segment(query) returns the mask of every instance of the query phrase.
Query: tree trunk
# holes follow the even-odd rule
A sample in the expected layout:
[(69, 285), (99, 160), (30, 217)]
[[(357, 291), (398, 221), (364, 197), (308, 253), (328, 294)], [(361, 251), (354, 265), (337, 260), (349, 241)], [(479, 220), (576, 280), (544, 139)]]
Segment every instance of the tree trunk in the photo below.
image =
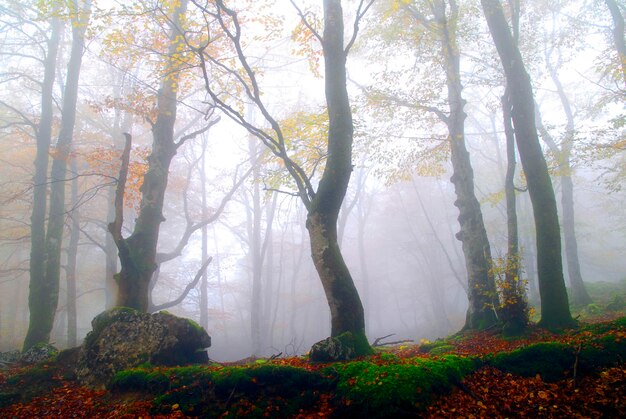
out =
[(331, 336), (337, 336), (349, 331), (359, 343), (357, 356), (371, 351), (365, 335), (364, 312), (362, 304), (350, 273), (345, 263), (337, 242), (337, 221), (340, 208), (346, 193), (352, 170), (352, 160), (353, 124), (346, 84), (346, 53), (343, 41), (343, 14), (340, 0), (324, 0), (324, 20), (323, 47), (325, 67), (325, 91), (329, 120), (328, 145), (328, 159), (315, 196), (309, 205), (306, 225), (309, 232), (313, 262), (320, 277), (331, 312)]
[[(558, 76), (557, 69), (551, 65), (550, 56), (546, 56), (550, 75), (557, 89), (557, 92), (567, 119), (564, 137), (559, 148), (551, 138), (548, 132), (539, 121), (541, 135), (558, 158), (560, 168), (563, 238), (565, 246), (565, 252), (567, 264), (567, 270), (570, 284), (573, 303), (577, 305), (586, 305), (593, 302), (587, 291), (582, 278), (580, 267), (577, 241), (575, 230), (574, 201), (574, 187), (572, 177), (574, 169), (571, 163), (571, 158), (575, 125), (574, 114), (568, 97)], [(539, 114), (538, 105), (535, 111)]]
[(41, 114), (36, 136), (36, 142), (35, 173), (33, 179), (33, 199), (31, 219), (31, 236), (29, 302), (30, 320), (27, 334), (24, 343), (23, 348), (24, 352), (37, 343), (42, 342), (49, 342), (53, 319), (49, 319), (51, 309), (47, 306), (50, 292), (45, 281), (45, 218), (47, 203), (47, 176), (49, 161), (49, 150), (51, 141), (53, 113), (53, 90), (60, 35), (63, 26), (61, 21), (57, 18), (52, 18), (50, 37), (48, 41), (47, 54), (44, 61), (44, 78), (42, 83), (41, 104)]
[(498, 0), (480, 0), (491, 33), (502, 63), (510, 90), (512, 102), (512, 117), (516, 135), (516, 140), (522, 164), (527, 181), (534, 214), (537, 246), (537, 261), (540, 293), (541, 297), (541, 318), (540, 325), (551, 328), (560, 328), (576, 325), (570, 314), (563, 274), (561, 251), (560, 229), (554, 192), (545, 159), (540, 146), (534, 119), (534, 103), (530, 78), (524, 66), (521, 54), (515, 44)]
[[(105, 309), (109, 309), (114, 306), (117, 293), (117, 286), (115, 278), (118, 267), (118, 258), (115, 241), (113, 239), (112, 235), (107, 233), (105, 236), (105, 291)], [(107, 222), (110, 223), (114, 221), (115, 213), (115, 207), (114, 203), (115, 199), (115, 185), (108, 187), (107, 206)]]
[(614, 26), (613, 31), (613, 35), (615, 47), (616, 48), (621, 65), (623, 78), (623, 82), (626, 86), (626, 43), (624, 39), (624, 18), (616, 0), (604, 0), (611, 14)]
[[(205, 220), (208, 218), (207, 197), (206, 182), (207, 184), (206, 171), (206, 152), (208, 144), (206, 136), (204, 136), (202, 140), (202, 151), (200, 165), (201, 200), (202, 204), (202, 219)], [(200, 284), (200, 299), (199, 304), (200, 316), (199, 314), (200, 325), (206, 330), (208, 330), (208, 274), (207, 270), (204, 270)], [(201, 255), (202, 263), (204, 264), (208, 258), (208, 225), (204, 224), (201, 229)]]
[(497, 323), (496, 310), (498, 306), (498, 300), (493, 273), (491, 269), (491, 253), (480, 205), (474, 193), (474, 177), (469, 154), (466, 148), (464, 133), (464, 123), (466, 116), (463, 109), (465, 104), (462, 94), (460, 67), (460, 55), (456, 41), (456, 22), (458, 18), (458, 8), (455, 1), (450, 2), (450, 17), (446, 16), (445, 2), (437, 1), (434, 9), (441, 33), (441, 44), (446, 74), (449, 114), (445, 120), (448, 128), (453, 170), (451, 181), (454, 185), (457, 200), (453, 204), (459, 208), (459, 220), (460, 230), (456, 236), (462, 243), (468, 279), (468, 291), (469, 305), (464, 329), (485, 329)]
[(501, 316), (508, 334), (520, 334), (527, 328), (529, 321), (529, 312), (524, 283), (521, 278), (521, 256), (519, 245), (516, 193), (514, 181), (516, 169), (516, 159), (515, 136), (512, 124), (510, 94), (506, 88), (502, 97), (503, 121), (505, 131), (507, 162), (507, 169), (505, 179), (505, 187), (507, 230), (507, 251), (503, 285), (501, 298), (502, 302)]
[(142, 197), (139, 214), (132, 234), (126, 239), (121, 239), (121, 230), (116, 239), (121, 265), (121, 270), (116, 277), (118, 288), (117, 305), (133, 308), (143, 312), (149, 309), (149, 297), (150, 281), (156, 268), (156, 251), (160, 227), (164, 219), (162, 212), (165, 192), (167, 185), (170, 164), (176, 152), (176, 145), (174, 141), (174, 129), (177, 107), (177, 76), (180, 64), (174, 57), (183, 42), (181, 38), (181, 18), (186, 13), (187, 1), (182, 0), (173, 13), (170, 22), (170, 30), (166, 69), (157, 98), (157, 119), (152, 129), (153, 139), (151, 154), (148, 159), (148, 169), (141, 188)]
[[(66, 283), (67, 329), (67, 346), (70, 348), (77, 346), (77, 295), (76, 291), (77, 287), (76, 281), (77, 261), (77, 257), (80, 234), (80, 215), (78, 207), (78, 177), (75, 176), (72, 180), (71, 187), (71, 200), (73, 208), (71, 214), (71, 230), (67, 253)], [(77, 173), (77, 168), (76, 159), (72, 156), (71, 165), (71, 169), (73, 173)]]
[(52, 328), (52, 323), (58, 304), (60, 277), (61, 254), (65, 221), (65, 192), (67, 180), (67, 163), (70, 158), (70, 153), (76, 117), (76, 108), (78, 96), (78, 85), (85, 43), (85, 33), (91, 9), (91, 1), (86, 1), (82, 10), (74, 3), (74, 12), (78, 14), (72, 17), (72, 44), (68, 66), (63, 99), (61, 125), (58, 139), (53, 157), (51, 172), (51, 181), (50, 204), (46, 238), (46, 251), (45, 280), (48, 286), (50, 300), (46, 305), (50, 322), (48, 327)]
[(252, 208), (247, 207), (247, 213), (249, 229), (248, 230), (250, 259), (252, 272), (251, 317), (252, 356), (260, 356), (263, 345), (262, 338), (263, 311), (262, 302), (262, 290), (263, 286), (262, 282), (263, 262), (261, 233), (261, 222), (262, 218), (260, 188), (260, 166), (257, 158), (258, 152), (254, 139), (251, 134), (248, 141), (249, 149), (249, 153), (253, 167), (252, 204)]

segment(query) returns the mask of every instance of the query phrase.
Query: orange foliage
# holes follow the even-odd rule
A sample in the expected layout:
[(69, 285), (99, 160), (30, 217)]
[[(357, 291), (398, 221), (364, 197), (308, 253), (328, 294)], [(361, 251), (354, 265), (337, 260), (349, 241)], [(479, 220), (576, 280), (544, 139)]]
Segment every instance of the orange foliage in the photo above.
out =
[[(137, 148), (133, 149), (131, 153), (131, 160), (129, 166), (128, 176), (125, 190), (124, 203), (127, 208), (138, 208), (141, 198), (141, 193), (140, 189), (143, 182), (144, 176), (147, 171), (148, 167), (147, 159), (150, 153), (150, 149), (145, 147)], [(93, 171), (104, 176), (117, 178), (120, 165), (121, 151), (111, 147), (99, 146), (82, 155)]]

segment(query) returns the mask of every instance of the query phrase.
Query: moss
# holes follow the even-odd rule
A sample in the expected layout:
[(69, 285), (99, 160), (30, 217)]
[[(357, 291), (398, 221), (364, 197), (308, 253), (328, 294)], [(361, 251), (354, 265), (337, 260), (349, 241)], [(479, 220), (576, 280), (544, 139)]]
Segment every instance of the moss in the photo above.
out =
[(422, 343), (419, 347), (419, 351), (425, 353), (429, 353), (435, 349), (439, 347), (446, 346), (451, 346), (449, 341), (446, 339), (438, 339), (432, 342)]
[(622, 328), (626, 328), (626, 317), (622, 317), (617, 319), (610, 322), (589, 324), (583, 325), (580, 331), (588, 331), (594, 334), (602, 334), (607, 332), (611, 330)]
[(418, 411), (424, 408), (433, 396), (448, 392), (453, 384), (458, 382), (467, 374), (475, 369), (477, 365), (475, 360), (457, 356), (445, 356), (438, 359), (415, 359), (413, 363), (378, 365), (365, 361), (353, 362), (335, 365), (326, 369), (326, 373), (337, 376), (337, 386), (336, 393), (341, 402), (337, 412), (338, 416), (392, 417)]
[(41, 396), (60, 386), (62, 383), (59, 378), (57, 369), (47, 364), (38, 364), (38, 365), (27, 369), (17, 374), (8, 377), (2, 385), (2, 391), (0, 399), (0, 407), (7, 406), (17, 402), (26, 403), (35, 397)]
[(7, 384), (14, 385), (22, 383), (36, 383), (41, 382), (48, 381), (52, 380), (56, 370), (45, 365), (30, 368), (19, 374), (14, 375), (10, 377), (6, 380)]
[(545, 342), (531, 345), (527, 347), (518, 349), (508, 353), (500, 353), (494, 356), (489, 362), (493, 366), (504, 371), (509, 372), (523, 376), (534, 376), (538, 374), (546, 381), (555, 381), (564, 378), (571, 373), (575, 360), (575, 356), (574, 349), (570, 346), (562, 343), (552, 342)]
[(623, 363), (623, 360), (626, 359), (626, 341), (619, 336), (612, 335), (608, 335), (600, 338), (591, 345), (582, 347), (579, 356), (579, 364), (580, 372), (584, 374), (592, 373), (601, 369), (612, 367)]
[(432, 349), (430, 352), (431, 355), (441, 355), (447, 353), (449, 353), (455, 350), (455, 347), (452, 345), (441, 345)]
[(344, 345), (353, 349), (356, 357), (371, 355), (375, 353), (366, 338), (365, 333), (357, 333), (345, 332), (335, 337), (338, 340)]
[(318, 390), (330, 388), (328, 379), (319, 373), (288, 366), (268, 364), (249, 367), (230, 367), (218, 369), (198, 365), (172, 368), (135, 368), (117, 373), (109, 385), (111, 391), (142, 391), (157, 395), (154, 401), (154, 413), (159, 414), (171, 412), (173, 405), (185, 414), (206, 417), (217, 417), (233, 403), (259, 407), (259, 418), (270, 402), (274, 408), (278, 407), (281, 416), (295, 415), (299, 410), (313, 406), (319, 398)]

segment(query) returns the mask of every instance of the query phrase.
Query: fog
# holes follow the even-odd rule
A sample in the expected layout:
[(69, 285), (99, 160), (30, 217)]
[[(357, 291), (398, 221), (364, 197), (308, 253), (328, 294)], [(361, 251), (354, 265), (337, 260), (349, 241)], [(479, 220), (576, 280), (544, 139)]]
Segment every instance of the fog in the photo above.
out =
[[(179, 138), (216, 120), (215, 125), (182, 145), (171, 163), (157, 248), (162, 260), (151, 285), (151, 308), (186, 296), (166, 311), (201, 322), (213, 339), (208, 357), (219, 362), (251, 357), (302, 355), (312, 344), (330, 335), (331, 321), (327, 299), (312, 261), (305, 209), (279, 161), (272, 158), (257, 138), (215, 109), (208, 112), (209, 99), (196, 66), (191, 68), (178, 102), (175, 131)], [(369, 10), (358, 39), (347, 60), (348, 86), (355, 124), (353, 171), (338, 223), (338, 241), (364, 307), (368, 341), (390, 335), (386, 341), (429, 341), (461, 330), (468, 309), (466, 264), (460, 242), (455, 236), (459, 229), (446, 129), (430, 112), (373, 100), (374, 89), (387, 89), (424, 106), (445, 107), (446, 98), (436, 49), (425, 36), (410, 35), (420, 46), (410, 51), (406, 39), (394, 40), (387, 25), (377, 24), (391, 3), (382, 0)], [(102, 1), (93, 11), (81, 68), (72, 156), (77, 168), (67, 176), (65, 218), (59, 299), (50, 341), (59, 348), (68, 347), (68, 302), (75, 299), (78, 344), (91, 329), (91, 320), (114, 302), (116, 292), (106, 261), (108, 253), (117, 263), (117, 250), (106, 246), (123, 132), (133, 133), (133, 147), (122, 234), (129, 236), (138, 215), (142, 177), (152, 142), (150, 119), (159, 85), (157, 40), (163, 33), (162, 22), (148, 24), (129, 41), (121, 4)], [(617, 78), (610, 15), (601, 6), (575, 0), (560, 8), (540, 2), (522, 9), (520, 38), (544, 124), (560, 145), (567, 132), (573, 135), (571, 179), (574, 185), (575, 227), (582, 278), (586, 283), (626, 280), (626, 229), (624, 177), (624, 80)], [(21, 349), (28, 329), (32, 204), (37, 125), (40, 119), (42, 67), (50, 17), (30, 2), (0, 1), (0, 185), (0, 351)], [(459, 1), (473, 30), (461, 44), (465, 108), (465, 140), (474, 172), (474, 181), (494, 259), (507, 256), (506, 205), (504, 199), (506, 149), (500, 104), (504, 82), (494, 48), (476, 1)], [(266, 22), (250, 22), (249, 31), (258, 35), (246, 48), (262, 78), (263, 100), (293, 138), (294, 158), (306, 168), (316, 186), (326, 157), (317, 145), (324, 144), (324, 122), (315, 118), (325, 110), (323, 79), (312, 72), (320, 50), (313, 39), (302, 42), (292, 32), (300, 19), (289, 1), (279, 1), (268, 9), (282, 18), (273, 36), (265, 36)], [(516, 178), (519, 233), (528, 300), (538, 307), (535, 236), (532, 207), (519, 167)], [(59, 134), (63, 91), (72, 33), (70, 23), (61, 36), (54, 96), (53, 145)], [(79, 220), (75, 294), (67, 293), (68, 244), (74, 216)], [(554, 81), (550, 78), (549, 65), (558, 65), (558, 73), (575, 115), (574, 132), (570, 132)], [(562, 168), (557, 156), (543, 143), (561, 216)], [(263, 126), (263, 117), (242, 100), (236, 103), (251, 120)], [(204, 228), (196, 226), (185, 245), (177, 250), (186, 230), (213, 216)], [(348, 23), (353, 19), (358, 2), (343, 2)], [(161, 2), (131, 2), (133, 7), (160, 10)], [(203, 231), (206, 255), (212, 258), (202, 279)], [(298, 2), (320, 14), (318, 2)], [(76, 178), (77, 196), (70, 196), (71, 180)], [(549, 52), (558, 49), (558, 57), (551, 61)], [(412, 28), (396, 27), (399, 34)]]

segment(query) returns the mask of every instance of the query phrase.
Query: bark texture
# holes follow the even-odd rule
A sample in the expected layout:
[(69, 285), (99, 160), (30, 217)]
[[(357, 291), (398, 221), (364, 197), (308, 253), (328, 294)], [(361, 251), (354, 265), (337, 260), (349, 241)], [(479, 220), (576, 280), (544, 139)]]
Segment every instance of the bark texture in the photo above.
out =
[(485, 16), (504, 69), (512, 101), (512, 116), (520, 158), (526, 177), (534, 214), (537, 248), (537, 264), (541, 302), (541, 318), (540, 325), (551, 328), (569, 327), (575, 324), (570, 312), (563, 274), (561, 251), (560, 229), (554, 192), (545, 159), (539, 143), (534, 116), (534, 103), (531, 83), (518, 48), (515, 44), (502, 10), (499, 0), (480, 0)]

